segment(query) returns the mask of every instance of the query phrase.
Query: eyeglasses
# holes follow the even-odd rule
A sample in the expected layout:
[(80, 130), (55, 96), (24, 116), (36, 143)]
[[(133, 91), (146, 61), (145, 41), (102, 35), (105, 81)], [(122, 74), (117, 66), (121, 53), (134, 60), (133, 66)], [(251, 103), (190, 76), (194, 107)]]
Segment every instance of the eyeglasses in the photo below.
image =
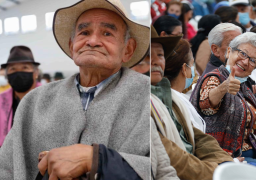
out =
[(238, 51), (238, 56), (243, 59), (247, 59), (248, 57), (250, 65), (254, 67), (255, 67), (256, 63), (256, 60), (253, 58), (249, 57), (246, 53), (241, 50), (236, 48), (232, 48), (233, 50)]

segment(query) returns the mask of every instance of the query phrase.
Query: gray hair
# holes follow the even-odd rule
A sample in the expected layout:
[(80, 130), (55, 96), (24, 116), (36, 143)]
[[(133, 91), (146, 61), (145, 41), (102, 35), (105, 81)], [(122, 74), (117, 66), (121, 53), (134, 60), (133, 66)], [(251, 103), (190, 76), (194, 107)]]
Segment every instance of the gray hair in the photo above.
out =
[[(126, 31), (124, 35), (124, 42), (127, 43), (127, 42), (131, 37), (130, 33), (130, 29), (126, 22), (124, 21), (122, 22), (124, 22), (126, 27)], [(76, 24), (75, 22), (72, 28), (71, 35), (71, 41), (73, 42), (75, 36), (76, 30)]]
[(252, 46), (256, 47), (256, 34), (252, 32), (248, 32), (244, 33), (236, 37), (230, 42), (229, 47), (234, 48), (238, 48), (239, 45), (244, 44), (251, 44)]
[(238, 31), (242, 33), (242, 29), (238, 26), (235, 25), (231, 23), (222, 23), (217, 25), (209, 32), (208, 39), (210, 47), (213, 43), (214, 44), (220, 47), (224, 38), (223, 33), (229, 31)]

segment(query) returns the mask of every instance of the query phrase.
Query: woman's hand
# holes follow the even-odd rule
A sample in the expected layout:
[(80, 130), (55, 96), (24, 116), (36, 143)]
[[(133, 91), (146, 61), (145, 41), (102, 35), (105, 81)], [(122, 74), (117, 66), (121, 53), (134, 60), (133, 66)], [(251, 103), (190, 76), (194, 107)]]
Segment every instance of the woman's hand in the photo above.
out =
[(227, 92), (233, 95), (236, 95), (240, 88), (240, 84), (241, 84), (239, 80), (235, 79), (235, 69), (233, 66), (232, 69), (228, 79), (226, 80), (227, 82)]

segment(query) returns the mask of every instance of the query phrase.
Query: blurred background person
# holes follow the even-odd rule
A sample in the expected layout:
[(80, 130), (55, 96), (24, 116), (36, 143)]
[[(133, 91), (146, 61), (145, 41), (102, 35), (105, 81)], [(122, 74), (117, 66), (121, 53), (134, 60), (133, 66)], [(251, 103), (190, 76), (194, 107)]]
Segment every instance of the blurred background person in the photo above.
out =
[(13, 124), (13, 119), (17, 108), (22, 98), (29, 92), (41, 84), (37, 82), (38, 74), (38, 67), (40, 63), (34, 61), (34, 58), (32, 52), (29, 47), (23, 46), (15, 46), (10, 50), (10, 54), (8, 58), (7, 63), (1, 65), (1, 68), (6, 68), (6, 75), (11, 86), (10, 89), (0, 94), (0, 105), (1, 103), (0, 110), (0, 145), (1, 147), (6, 136), (10, 130)]
[(218, 2), (214, 7), (214, 14), (218, 8), (225, 6), (229, 6), (229, 2), (224, 0), (225, 1)]
[(203, 75), (202, 74), (205, 69), (210, 57), (211, 51), (208, 41), (208, 35), (211, 30), (217, 25), (221, 23), (221, 20), (219, 16), (217, 15), (204, 15), (200, 20), (198, 24), (198, 31), (196, 35), (190, 42), (192, 45), (192, 50), (194, 58), (195, 58), (196, 70), (199, 74), (199, 75)]
[(55, 73), (53, 79), (54, 77), (54, 81), (56, 81), (64, 79), (64, 76), (62, 72), (57, 72)]
[(252, 8), (249, 3), (249, 0), (229, 0), (230, 6), (233, 6), (237, 8), (239, 17), (239, 22), (245, 27), (247, 32), (249, 32), (252, 27), (256, 25), (255, 24), (254, 22), (250, 20), (250, 18), (249, 14), (251, 10), (250, 9)]
[(51, 78), (50, 74), (46, 73), (44, 73), (42, 77), (41, 82), (43, 85), (51, 82)]
[(221, 20), (222, 23), (227, 22), (235, 21), (239, 22), (239, 19), (238, 12), (237, 8), (236, 8), (232, 6), (221, 6), (223, 7), (219, 7), (215, 12), (216, 15), (220, 16)]
[(251, 21), (253, 21), (255, 24), (256, 22), (256, 0), (252, 0), (251, 2), (251, 6), (252, 6), (250, 10), (250, 15), (249, 13), (250, 17)]
[(190, 22), (191, 18), (192, 20), (193, 14), (193, 10), (194, 8), (192, 4), (188, 1), (182, 1), (182, 5), (183, 5), (182, 9), (182, 13), (180, 18), (179, 18), (183, 23), (183, 30), (184, 38), (190, 40), (195, 36), (197, 32)]
[(5, 69), (1, 68), (0, 69), (0, 93), (5, 91), (9, 89), (11, 87), (8, 82), (5, 76)]
[(163, 15), (157, 19), (153, 25), (159, 36), (172, 36), (181, 35), (182, 33), (182, 23), (177, 19), (173, 17), (167, 15)]

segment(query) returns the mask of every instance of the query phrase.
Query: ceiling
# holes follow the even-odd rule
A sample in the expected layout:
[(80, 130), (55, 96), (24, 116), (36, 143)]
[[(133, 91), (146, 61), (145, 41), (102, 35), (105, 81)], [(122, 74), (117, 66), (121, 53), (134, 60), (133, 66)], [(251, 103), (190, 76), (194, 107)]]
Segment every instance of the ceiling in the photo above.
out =
[(29, 0), (0, 0), (0, 12), (6, 11), (11, 8), (15, 6), (19, 5), (25, 2), (26, 1), (31, 1)]

